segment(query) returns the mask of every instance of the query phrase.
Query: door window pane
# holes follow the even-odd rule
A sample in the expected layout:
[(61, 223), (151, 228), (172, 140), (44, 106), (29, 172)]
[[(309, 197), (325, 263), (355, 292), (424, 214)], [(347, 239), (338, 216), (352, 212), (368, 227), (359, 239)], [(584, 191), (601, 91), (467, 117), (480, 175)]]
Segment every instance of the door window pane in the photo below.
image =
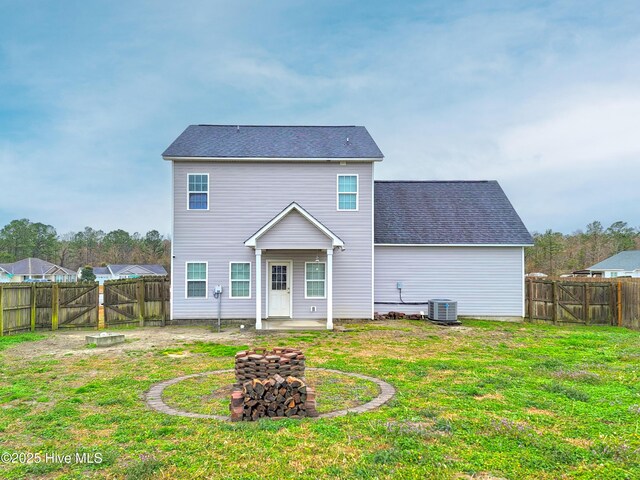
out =
[(285, 290), (287, 287), (287, 265), (273, 265), (271, 268), (271, 290)]

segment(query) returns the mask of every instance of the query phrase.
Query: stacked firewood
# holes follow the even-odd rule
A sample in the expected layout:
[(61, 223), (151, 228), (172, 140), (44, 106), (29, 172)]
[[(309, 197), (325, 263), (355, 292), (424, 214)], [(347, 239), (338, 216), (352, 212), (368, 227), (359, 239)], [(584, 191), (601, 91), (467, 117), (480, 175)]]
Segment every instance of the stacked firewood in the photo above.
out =
[(270, 377), (265, 379), (256, 378), (243, 382), (241, 387), (236, 387), (232, 393), (230, 409), (232, 421), (254, 421), (264, 417), (276, 418), (293, 418), (314, 417), (319, 416), (316, 409), (315, 392), (303, 380), (289, 375), (286, 379), (277, 373)]
[(277, 374), (285, 378), (291, 376), (299, 378), (304, 378), (305, 372), (305, 356), (299, 349), (289, 348), (281, 348), (277, 347), (272, 350), (260, 349), (238, 352), (235, 357), (235, 373), (237, 386), (243, 385), (247, 380), (260, 379), (266, 379), (272, 377)]
[(377, 312), (374, 313), (374, 320), (380, 321), (387, 320), (404, 319), (417, 320), (421, 319), (421, 314), (407, 314), (400, 312), (391, 311), (385, 314), (381, 314)]

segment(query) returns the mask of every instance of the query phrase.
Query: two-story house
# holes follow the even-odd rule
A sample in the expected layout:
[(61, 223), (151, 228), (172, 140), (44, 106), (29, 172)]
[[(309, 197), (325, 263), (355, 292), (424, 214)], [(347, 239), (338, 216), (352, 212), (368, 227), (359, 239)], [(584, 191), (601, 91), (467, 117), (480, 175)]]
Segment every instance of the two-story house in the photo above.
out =
[(216, 287), (221, 287), (220, 304), (222, 319), (254, 319), (257, 330), (266, 327), (270, 319), (316, 320), (332, 329), (334, 319), (372, 319), (375, 311), (399, 310), (413, 312), (425, 309), (424, 302), (442, 296), (458, 300), (460, 314), (491, 316), (522, 316), (524, 311), (524, 246), (531, 244), (531, 237), (496, 182), (374, 182), (374, 167), (384, 156), (364, 126), (239, 126), (191, 125), (163, 152), (163, 159), (171, 161), (173, 189), (172, 223), (171, 320), (215, 318), (218, 314)]

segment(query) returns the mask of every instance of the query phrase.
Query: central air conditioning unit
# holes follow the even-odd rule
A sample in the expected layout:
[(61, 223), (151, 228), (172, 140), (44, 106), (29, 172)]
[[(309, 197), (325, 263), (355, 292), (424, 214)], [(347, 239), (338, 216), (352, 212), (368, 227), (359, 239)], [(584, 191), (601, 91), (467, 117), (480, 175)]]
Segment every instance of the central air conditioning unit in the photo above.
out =
[(429, 307), (429, 319), (437, 322), (448, 323), (459, 323), (457, 319), (457, 302), (449, 299), (434, 299), (429, 301), (428, 305)]

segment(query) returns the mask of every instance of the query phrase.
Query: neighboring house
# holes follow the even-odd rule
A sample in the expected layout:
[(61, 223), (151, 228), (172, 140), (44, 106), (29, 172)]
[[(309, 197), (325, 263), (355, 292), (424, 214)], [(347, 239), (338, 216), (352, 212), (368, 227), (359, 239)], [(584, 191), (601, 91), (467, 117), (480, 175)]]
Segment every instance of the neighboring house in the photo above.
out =
[[(125, 265), (115, 264), (113, 265), (108, 265), (105, 267), (93, 267), (93, 272), (96, 277), (96, 281), (101, 285), (107, 280), (114, 280), (132, 278), (136, 278), (144, 276), (167, 276), (168, 274), (164, 267), (156, 264), (146, 265)], [(81, 278), (81, 272), (83, 267), (80, 267), (78, 271), (78, 278)]]
[(5, 264), (0, 264), (0, 282), (48, 281), (53, 282), (74, 282), (78, 279), (75, 271), (53, 264), (47, 261), (36, 258), (27, 258), (16, 262)]
[(334, 318), (371, 319), (375, 312), (426, 310), (426, 306), (400, 302), (421, 302), (443, 297), (457, 300), (460, 314), (490, 316), (524, 316), (524, 247), (532, 244), (531, 237), (497, 182), (374, 182), (374, 165), (384, 157), (364, 126), (313, 127), (189, 125), (162, 155), (164, 159), (172, 162), (173, 198), (171, 319), (211, 319), (218, 314), (213, 292), (221, 286), (221, 314), (223, 319), (254, 319), (258, 330), (270, 319), (320, 320), (332, 329)]
[(630, 250), (621, 252), (598, 263), (588, 268), (592, 275), (606, 278), (629, 277), (640, 278), (640, 250)]

